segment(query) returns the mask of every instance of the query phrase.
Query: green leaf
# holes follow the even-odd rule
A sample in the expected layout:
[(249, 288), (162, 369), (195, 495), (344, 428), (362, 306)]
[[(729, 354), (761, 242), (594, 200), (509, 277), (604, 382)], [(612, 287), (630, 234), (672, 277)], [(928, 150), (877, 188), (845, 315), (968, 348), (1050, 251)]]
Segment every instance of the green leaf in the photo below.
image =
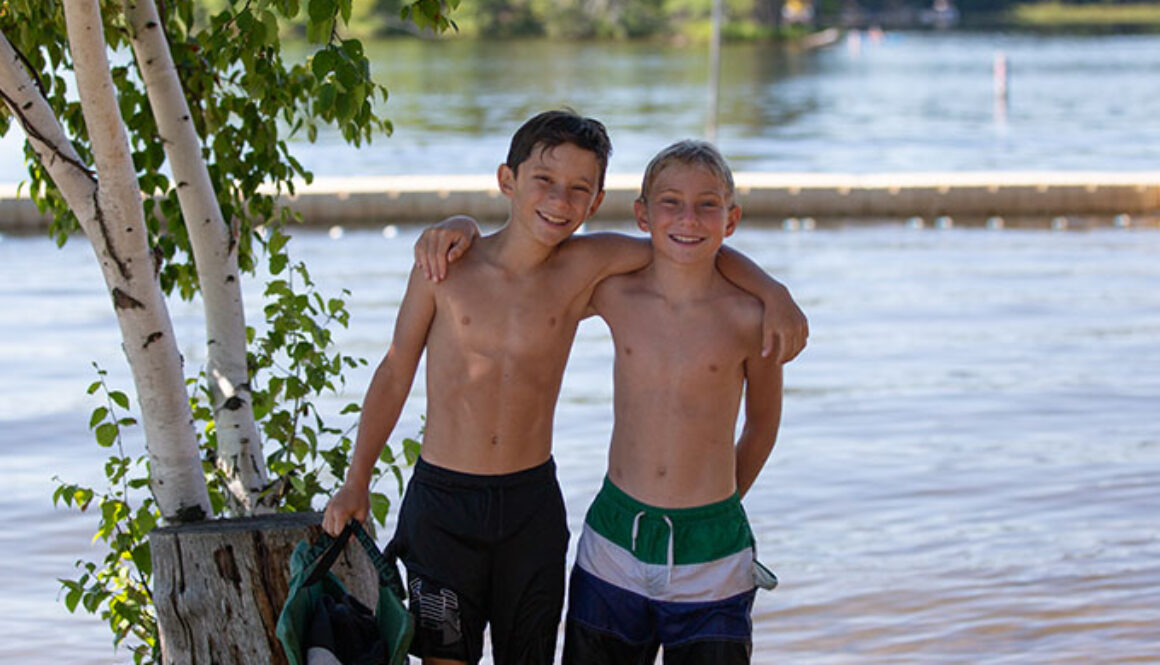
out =
[(119, 427), (112, 423), (103, 423), (97, 427), (95, 433), (98, 445), (105, 447), (109, 447), (113, 445), (119, 433)]
[(109, 413), (107, 408), (102, 406), (95, 409), (94, 410), (91, 416), (89, 425), (90, 429), (94, 428), (99, 423), (103, 421)]
[(118, 391), (111, 391), (108, 396), (119, 406), (123, 409), (129, 409), (130, 404), (129, 399), (125, 393)]
[(389, 498), (384, 494), (376, 492), (371, 492), (370, 496), (371, 512), (375, 519), (380, 525), (384, 524), (390, 508), (391, 503)]
[(404, 456), (408, 465), (414, 465), (419, 457), (421, 449), (421, 445), (419, 441), (411, 438), (405, 438), (403, 441)]
[(311, 23), (319, 24), (327, 21), (335, 15), (336, 5), (336, 0), (310, 0), (308, 6), (308, 12)]
[(334, 51), (329, 49), (323, 49), (316, 53), (311, 60), (311, 70), (316, 78), (322, 80), (326, 78), (329, 73), (333, 71), (338, 60), (338, 57)]

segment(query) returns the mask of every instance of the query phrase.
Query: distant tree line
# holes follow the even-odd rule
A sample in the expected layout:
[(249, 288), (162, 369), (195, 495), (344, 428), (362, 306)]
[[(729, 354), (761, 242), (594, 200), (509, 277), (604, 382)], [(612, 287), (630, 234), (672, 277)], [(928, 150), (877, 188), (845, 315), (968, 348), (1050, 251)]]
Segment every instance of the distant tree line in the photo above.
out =
[[(452, 15), (461, 35), (487, 38), (630, 39), (682, 36), (695, 38), (707, 35), (713, 0), (462, 0)], [(934, 0), (812, 0), (813, 21), (803, 26), (788, 26), (782, 14), (785, 4), (810, 0), (724, 0), (726, 36), (752, 38), (778, 38), (815, 28), (872, 23), (880, 17), (894, 17), (904, 28), (909, 20), (919, 27), (918, 16), (932, 8)], [(1068, 23), (1051, 19), (1060, 15), (1081, 17), (1081, 21), (1115, 23), (1117, 16), (1128, 16), (1125, 22), (1160, 25), (1160, 3), (1136, 0), (950, 0), (965, 26), (1027, 26), (1026, 15), (1047, 16), (1047, 23)], [(348, 30), (359, 38), (417, 33), (414, 23), (400, 18), (404, 0), (360, 0), (353, 4), (353, 14)], [(201, 0), (207, 11), (237, 0)], [(1136, 7), (1136, 13), (1124, 13)]]

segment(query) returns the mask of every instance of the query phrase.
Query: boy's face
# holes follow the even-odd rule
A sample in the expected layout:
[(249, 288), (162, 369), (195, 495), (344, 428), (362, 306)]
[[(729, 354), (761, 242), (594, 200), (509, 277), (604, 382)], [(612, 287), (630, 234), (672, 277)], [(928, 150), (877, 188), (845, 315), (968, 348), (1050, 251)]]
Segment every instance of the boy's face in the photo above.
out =
[(518, 174), (506, 165), (501, 165), (497, 173), (501, 190), (511, 201), (513, 223), (520, 225), (535, 238), (546, 245), (554, 246), (566, 239), (597, 210), (605, 194), (599, 187), (600, 166), (596, 154), (569, 143), (564, 143), (546, 150), (536, 145), (525, 161), (518, 166)]
[(732, 235), (740, 219), (741, 208), (732, 203), (725, 185), (718, 177), (705, 168), (677, 163), (663, 168), (653, 179), (648, 200), (634, 202), (634, 210), (639, 228), (650, 233), (654, 251), (680, 263), (691, 263), (707, 260), (713, 260), (725, 237)]

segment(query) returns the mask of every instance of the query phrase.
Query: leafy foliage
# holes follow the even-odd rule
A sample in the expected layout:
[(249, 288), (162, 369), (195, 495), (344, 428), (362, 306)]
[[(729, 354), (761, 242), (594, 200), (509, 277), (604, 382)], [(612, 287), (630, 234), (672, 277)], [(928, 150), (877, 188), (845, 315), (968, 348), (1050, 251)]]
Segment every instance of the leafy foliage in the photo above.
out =
[(115, 451), (105, 463), (104, 473), (108, 488), (99, 493), (90, 488), (57, 480), (58, 486), (53, 495), (53, 502), (85, 511), (95, 504), (100, 513), (97, 531), (93, 538), (107, 544), (108, 550), (100, 564), (80, 559), (75, 563), (80, 572), (76, 579), (61, 579), (65, 605), (71, 613), (81, 608), (106, 620), (114, 636), (114, 644), (127, 646), (137, 664), (160, 662), (160, 648), (150, 586), (152, 572), (148, 534), (161, 520), (160, 511), (148, 490), (148, 463), (143, 455), (134, 457), (126, 453), (122, 433), (137, 423), (127, 412), (131, 404), (127, 395), (107, 386), (107, 371), (95, 366), (99, 378), (88, 387), (88, 394), (98, 394), (104, 403), (92, 412), (90, 424), (98, 445)]
[[(341, 390), (344, 372), (366, 362), (335, 351), (332, 329), (349, 324), (345, 300), (320, 295), (305, 265), (290, 258), (286, 224), (295, 220), (290, 212), (276, 205), (276, 197), (313, 177), (291, 154), (287, 143), (297, 136), (313, 141), (322, 125), (334, 126), (348, 143), (358, 146), (392, 130), (379, 108), (388, 98), (387, 89), (371, 80), (369, 62), (359, 41), (339, 34), (353, 13), (353, 0), (179, 0), (157, 4), (223, 215), (237, 244), (239, 267), (252, 276), (263, 258), (270, 278), (264, 295), (263, 326), (247, 328), (250, 377), (255, 413), (267, 442), (267, 464), (275, 479), (267, 491), (276, 494), (279, 511), (311, 510), (335, 489), (349, 464), (352, 425), (336, 427), (317, 409), (318, 398)], [(98, 445), (113, 450), (104, 468), (107, 489), (98, 490), (59, 480), (53, 503), (86, 511), (96, 505), (101, 513), (95, 538), (109, 548), (101, 562), (77, 561), (78, 578), (61, 580), (66, 608), (98, 614), (109, 623), (116, 645), (126, 645), (137, 663), (160, 662), (157, 623), (149, 587), (152, 573), (147, 535), (160, 521), (160, 512), (148, 489), (150, 478), (147, 457), (126, 455), (122, 434), (134, 424), (127, 395), (108, 386), (106, 372), (97, 367), (98, 377), (88, 391), (103, 398), (89, 421)], [(120, 0), (100, 0), (113, 77), (143, 195), (149, 237), (165, 293), (191, 300), (200, 289), (175, 184), (165, 168), (166, 157), (141, 77), (130, 55), (129, 32)], [(0, 0), (0, 30), (21, 54), (82, 159), (91, 164), (91, 152), (79, 102), (69, 87), (71, 66), (61, 0)], [(217, 441), (209, 388), (203, 375), (187, 380), (215, 515), (225, 511), (225, 479), (216, 465)], [(53, 213), (52, 236), (61, 245), (78, 229), (78, 223), (30, 147), (25, 148), (30, 193), (40, 210)], [(400, 15), (421, 28), (438, 32), (455, 26), (447, 15), (459, 0), (418, 0), (401, 6)], [(282, 35), (294, 25), (303, 25), (313, 52), (299, 63), (284, 57)], [(384, 466), (402, 488), (401, 464), (414, 462), (419, 444), (408, 438), (400, 458), (387, 446), (383, 454)], [(383, 524), (390, 506), (389, 496), (377, 490), (372, 495), (374, 519)], [(0, 104), (0, 135), (13, 126), (9, 112)], [(351, 403), (338, 415), (348, 422), (359, 409)]]

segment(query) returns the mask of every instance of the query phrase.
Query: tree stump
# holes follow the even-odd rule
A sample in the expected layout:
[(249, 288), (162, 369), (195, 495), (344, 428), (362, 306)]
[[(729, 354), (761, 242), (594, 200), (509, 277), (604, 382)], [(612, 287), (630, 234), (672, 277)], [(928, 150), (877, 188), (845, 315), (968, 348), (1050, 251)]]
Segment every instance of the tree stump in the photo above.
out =
[[(312, 540), (321, 534), (321, 513), (287, 513), (257, 517), (216, 520), (158, 529), (150, 535), (153, 570), (153, 594), (158, 620), (163, 661), (168, 665), (211, 663), (218, 665), (287, 664), (287, 659), (275, 633), (277, 621), (288, 592), (290, 555), (303, 538)], [(331, 569), (342, 580), (349, 592), (369, 607), (375, 607), (378, 596), (377, 574), (365, 552), (353, 539)]]

